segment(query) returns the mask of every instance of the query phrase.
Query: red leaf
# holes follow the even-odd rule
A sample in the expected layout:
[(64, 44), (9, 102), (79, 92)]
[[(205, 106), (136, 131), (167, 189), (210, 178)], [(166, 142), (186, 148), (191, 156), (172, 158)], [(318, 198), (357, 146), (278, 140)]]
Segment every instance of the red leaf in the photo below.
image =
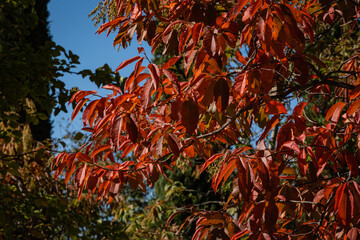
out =
[(127, 60), (126, 60), (119, 65), (115, 71), (116, 72), (117, 72), (128, 65), (134, 62), (135, 61), (136, 61), (142, 58), (143, 57), (137, 56), (134, 57), (129, 59)]
[[(112, 196), (114, 196), (119, 193), (119, 192), (121, 188), (121, 184), (118, 182), (111, 181), (109, 190), (109, 194)], [(133, 189), (136, 190), (136, 187)]]
[(72, 122), (81, 109), (85, 104), (88, 100), (89, 99), (84, 98), (80, 100), (76, 106), (72, 114), (71, 120)]
[(337, 123), (342, 109), (345, 105), (347, 103), (343, 102), (339, 102), (335, 104), (328, 110), (325, 118), (327, 122), (331, 117), (331, 121)]
[[(343, 199), (345, 194), (344, 193), (346, 189), (346, 183), (344, 183), (338, 187), (336, 191), (335, 198), (335, 203), (334, 208), (340, 216), (340, 218), (344, 223), (346, 219), (346, 199)], [(345, 205), (345, 210), (344, 208)]]
[(194, 100), (190, 98), (184, 102), (183, 102), (181, 110), (181, 119), (182, 123), (185, 127), (188, 134), (193, 134), (195, 130), (197, 127), (199, 116), (199, 111), (197, 105), (194, 101)]
[(296, 141), (285, 141), (287, 142), (283, 143), (282, 148), (284, 148), (285, 147), (297, 152), (300, 153), (300, 149), (296, 143), (294, 142)]
[(137, 47), (138, 53), (139, 54), (144, 51), (145, 51), (143, 47)]
[(137, 84), (141, 83), (142, 81), (150, 77), (151, 75), (147, 73), (143, 73), (139, 74), (136, 78), (136, 80), (135, 78)]
[(75, 179), (77, 186), (81, 186), (82, 185), (86, 175), (87, 165), (85, 164), (81, 166), (78, 170), (77, 174), (75, 175)]
[(142, 108), (146, 109), (149, 105), (151, 101), (151, 94), (154, 88), (153, 87), (151, 80), (149, 79), (144, 83), (142, 91), (140, 101), (141, 99), (141, 104)]
[(351, 228), (347, 234), (347, 239), (352, 240), (360, 239), (358, 238), (359, 236), (359, 229), (355, 228), (352, 228), (352, 230)]
[(308, 104), (305, 102), (301, 102), (296, 105), (294, 109), (292, 115), (297, 116), (301, 116), (303, 115), (303, 111), (305, 107)]
[(83, 124), (85, 127), (88, 123), (89, 125), (89, 120), (94, 111), (94, 110), (96, 107), (99, 100), (95, 100), (91, 102), (90, 103), (85, 109), (83, 113), (82, 119), (83, 117)]
[(346, 161), (352, 176), (355, 177), (357, 177), (359, 174), (359, 165), (357, 160), (354, 155), (346, 151), (345, 158)]
[(126, 123), (126, 128), (128, 132), (130, 140), (134, 143), (136, 143), (138, 138), (138, 130), (136, 122), (133, 115), (131, 114), (128, 118), (127, 125)]
[(197, 228), (197, 229), (194, 234), (192, 240), (200, 240), (204, 239), (204, 236), (209, 232), (210, 228), (206, 227), (201, 227)]
[(211, 49), (212, 56), (215, 56), (217, 52), (218, 47), (217, 45), (216, 36), (213, 34), (211, 34), (211, 45), (210, 49)]
[(121, 94), (122, 94), (120, 87), (116, 86), (112, 84), (109, 84), (102, 87), (102, 88), (110, 90), (113, 90), (114, 93), (112, 94), (116, 95), (116, 93)]
[(242, 21), (246, 23), (249, 23), (250, 21), (254, 16), (257, 11), (262, 5), (262, 1), (256, 1), (255, 3), (251, 4), (250, 5), (248, 8), (246, 8), (243, 14)]
[(298, 159), (298, 163), (300, 172), (304, 175), (306, 174), (307, 167), (306, 162), (306, 152), (305, 147), (301, 149)]
[(265, 25), (266, 27), (265, 21), (260, 15), (257, 20), (256, 25), (257, 34), (258, 38), (264, 42), (265, 40)]
[(220, 78), (215, 84), (214, 89), (214, 96), (218, 110), (221, 112), (225, 111), (228, 105), (229, 99), (229, 87), (227, 82), (224, 78)]
[(275, 101), (270, 101), (266, 104), (265, 113), (271, 115), (271, 114), (275, 115), (282, 114), (287, 114), (287, 111), (284, 105), (279, 102)]
[(179, 141), (177, 137), (172, 133), (168, 133), (168, 137), (167, 139), (170, 149), (175, 156), (178, 157), (180, 153), (181, 146)]
[(87, 188), (92, 191), (93, 190), (94, 190), (97, 184), (99, 178), (98, 176), (94, 174), (90, 174), (87, 181)]
[(160, 72), (158, 66), (154, 64), (150, 63), (148, 66), (148, 68), (150, 72), (152, 82), (152, 86), (153, 86), (155, 90), (157, 90), (160, 80)]
[(278, 217), (278, 209), (275, 203), (275, 202), (272, 201), (268, 203), (268, 205), (265, 210), (265, 225), (269, 232), (273, 232), (275, 229), (276, 224)]
[(112, 142), (115, 146), (117, 149), (120, 145), (121, 133), (122, 129), (123, 119), (121, 116), (120, 118), (114, 117), (112, 120), (110, 130), (110, 138)]
[(67, 165), (68, 161), (68, 158), (71, 157), (72, 153), (69, 157), (69, 154), (67, 153), (62, 153), (58, 155), (57, 155), (54, 160), (55, 162), (53, 166), (57, 166), (57, 168), (54, 174), (54, 178), (57, 179)]
[(106, 30), (106, 29), (110, 27), (110, 29), (114, 26), (118, 25), (124, 18), (125, 17), (118, 17), (114, 19), (114, 20), (101, 25), (96, 32), (96, 33), (100, 34)]

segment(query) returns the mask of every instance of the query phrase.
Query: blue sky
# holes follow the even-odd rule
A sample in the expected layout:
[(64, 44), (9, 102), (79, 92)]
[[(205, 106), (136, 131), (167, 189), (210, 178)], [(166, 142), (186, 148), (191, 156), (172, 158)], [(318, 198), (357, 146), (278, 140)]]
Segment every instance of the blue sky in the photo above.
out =
[[(119, 52), (113, 46), (112, 42), (115, 35), (110, 35), (106, 38), (106, 33), (99, 35), (95, 33), (98, 27), (95, 27), (88, 15), (96, 6), (100, 0), (51, 0), (48, 7), (50, 14), (49, 19), (50, 27), (50, 31), (54, 41), (59, 45), (72, 52), (80, 57), (80, 64), (76, 71), (84, 69), (89, 69), (93, 70), (107, 63), (112, 69), (116, 69), (119, 64), (125, 60), (137, 55), (137, 49), (140, 45), (134, 40), (130, 47), (125, 50), (121, 48)], [(64, 128), (72, 130), (80, 130), (82, 127), (79, 114), (74, 122), (69, 126), (72, 109), (70, 105), (68, 109), (68, 114), (61, 113), (57, 116), (52, 118), (54, 127), (53, 138), (59, 138), (63, 137), (65, 133)], [(83, 79), (79, 76), (71, 75), (65, 75), (62, 79), (66, 84), (67, 88), (77, 87), (81, 90), (92, 90), (97, 89), (96, 85), (91, 83), (88, 79)], [(120, 72), (121, 76), (129, 76), (132, 66), (129, 66)], [(106, 91), (101, 91), (101, 94), (106, 94)]]

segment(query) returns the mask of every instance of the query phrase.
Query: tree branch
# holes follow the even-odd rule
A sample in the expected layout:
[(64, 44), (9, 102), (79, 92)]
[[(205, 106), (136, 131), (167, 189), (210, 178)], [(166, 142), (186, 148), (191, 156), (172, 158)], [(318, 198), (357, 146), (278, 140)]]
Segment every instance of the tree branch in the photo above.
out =
[(275, 95), (274, 98), (276, 98), (280, 99), (284, 98), (288, 95), (295, 92), (300, 91), (306, 90), (320, 85), (324, 85), (325, 84), (330, 86), (339, 87), (351, 90), (352, 90), (356, 87), (353, 85), (341, 82), (332, 81), (330, 80), (324, 79), (322, 80), (315, 80), (309, 83), (301, 85), (297, 85), (289, 89), (283, 93), (281, 94)]

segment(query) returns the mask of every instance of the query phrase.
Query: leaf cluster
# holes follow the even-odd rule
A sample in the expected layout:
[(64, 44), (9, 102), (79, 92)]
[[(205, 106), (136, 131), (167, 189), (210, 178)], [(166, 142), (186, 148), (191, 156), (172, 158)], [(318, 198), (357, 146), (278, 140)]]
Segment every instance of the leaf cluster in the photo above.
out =
[[(186, 164), (204, 174), (209, 167), (213, 173), (208, 184), (215, 192), (230, 185), (226, 200), (214, 209), (202, 209), (198, 203), (183, 207), (170, 216), (166, 225), (180, 232), (189, 224), (195, 223), (192, 239), (298, 239), (357, 239), (360, 209), (358, 202), (360, 195), (358, 179), (359, 173), (359, 83), (359, 53), (355, 47), (358, 39), (358, 17), (360, 9), (355, 1), (298, 1), (247, 0), (243, 1), (122, 1), (116, 2), (116, 17), (100, 26), (97, 33), (116, 32), (114, 44), (126, 48), (135, 36), (138, 42), (147, 41), (153, 53), (161, 48), (166, 62), (152, 62), (143, 48), (139, 48), (139, 54), (118, 65), (116, 72), (135, 62), (135, 68), (122, 86), (111, 84), (103, 87), (113, 91), (104, 98), (93, 91), (78, 91), (70, 101), (76, 104), (72, 119), (85, 107), (82, 117), (85, 130), (92, 134), (88, 142), (76, 153), (61, 153), (53, 159), (52, 166), (57, 177), (64, 171), (68, 179), (74, 174), (79, 199), (83, 193), (93, 194), (97, 199), (112, 202), (126, 186), (146, 192), (157, 183), (162, 176), (175, 186), (165, 187), (174, 193), (178, 190), (176, 176), (166, 172), (182, 170)], [(183, 214), (188, 214), (182, 225), (176, 224), (176, 219)], [(247, 146), (249, 136), (256, 137), (256, 143)], [(349, 32), (341, 36), (339, 41), (333, 40), (339, 36), (338, 28), (344, 34), (347, 28)], [(322, 45), (331, 45), (332, 52)], [(151, 211), (159, 207), (155, 202)]]

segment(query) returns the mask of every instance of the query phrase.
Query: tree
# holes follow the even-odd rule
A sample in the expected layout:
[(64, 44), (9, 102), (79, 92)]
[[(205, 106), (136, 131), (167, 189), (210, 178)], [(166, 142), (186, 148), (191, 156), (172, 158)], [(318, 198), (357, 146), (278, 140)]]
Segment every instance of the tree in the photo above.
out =
[[(76, 196), (76, 190), (65, 191), (64, 179), (55, 180), (52, 175), (48, 163), (55, 148), (50, 139), (51, 129), (50, 115), (54, 111), (55, 115), (61, 110), (66, 110), (65, 104), (70, 98), (70, 91), (64, 88), (65, 84), (58, 78), (65, 72), (71, 72), (79, 57), (57, 45), (50, 38), (47, 27), (47, 19), (48, 15), (47, 6), (48, 1), (32, 0), (21, 1), (12, 0), (0, 2), (0, 73), (1, 77), (0, 86), (0, 189), (0, 239), (89, 239), (107, 237), (107, 239), (122, 239), (127, 238), (122, 229), (124, 225), (122, 222), (113, 222), (110, 217), (111, 209), (104, 204), (102, 205), (90, 200), (83, 199), (79, 201)], [(100, 75), (107, 76), (105, 66), (94, 73), (87, 71), (81, 72), (91, 76), (95, 82)], [(116, 74), (114, 78), (110, 76), (109, 80), (115, 80)]]
[[(86, 104), (83, 114), (84, 130), (90, 132), (91, 138), (78, 152), (57, 154), (52, 164), (57, 176), (66, 168), (66, 176), (74, 175), (80, 197), (84, 191), (94, 195), (100, 200), (111, 202), (125, 185), (144, 191), (155, 184), (161, 175), (166, 176), (166, 169), (175, 170), (190, 159), (200, 159), (202, 163), (194, 166), (201, 174), (212, 173), (212, 189), (217, 192), (233, 177), (231, 191), (225, 203), (216, 210), (199, 209), (195, 206), (181, 209), (168, 218), (168, 226), (173, 226), (178, 215), (186, 212), (191, 214), (182, 225), (176, 228), (180, 231), (188, 222), (197, 221), (193, 239), (239, 239), (243, 237), (250, 239), (357, 239), (359, 232), (360, 210), (359, 206), (360, 188), (358, 183), (360, 118), (359, 54), (358, 50), (360, 9), (358, 1), (281, 1), (259, 0), (229, 1), (109, 1), (116, 6), (113, 18), (99, 28), (98, 33), (118, 31), (113, 43), (126, 48), (136, 34), (138, 42), (147, 41), (153, 52), (163, 44), (163, 54), (173, 56), (162, 65), (150, 61), (145, 50), (139, 47), (139, 54), (121, 63), (116, 72), (132, 63), (136, 63), (133, 71), (122, 87), (110, 84), (103, 87), (113, 92), (105, 97), (98, 97), (95, 91), (78, 91), (69, 102), (76, 102), (73, 119)], [(182, 66), (186, 78), (179, 78), (172, 68), (176, 63)], [(243, 144), (248, 138), (253, 139), (251, 146)], [(120, 154), (120, 158), (115, 158), (114, 153)]]

